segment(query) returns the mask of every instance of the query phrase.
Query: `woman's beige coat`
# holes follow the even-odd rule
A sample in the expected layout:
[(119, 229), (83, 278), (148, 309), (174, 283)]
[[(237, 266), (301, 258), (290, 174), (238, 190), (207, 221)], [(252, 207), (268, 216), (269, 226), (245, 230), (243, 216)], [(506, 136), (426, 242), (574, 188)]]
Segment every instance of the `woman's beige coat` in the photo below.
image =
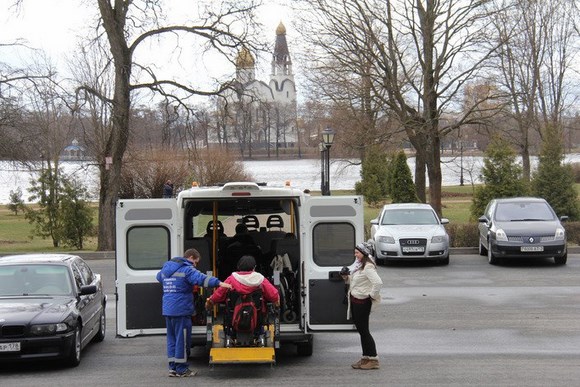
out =
[(356, 271), (348, 277), (347, 282), (349, 285), (347, 318), (351, 319), (351, 304), (350, 295), (358, 299), (365, 299), (371, 296), (372, 302), (372, 308), (381, 301), (380, 290), (383, 284), (381, 279), (377, 272), (375, 264), (367, 263), (364, 268), (364, 269)]

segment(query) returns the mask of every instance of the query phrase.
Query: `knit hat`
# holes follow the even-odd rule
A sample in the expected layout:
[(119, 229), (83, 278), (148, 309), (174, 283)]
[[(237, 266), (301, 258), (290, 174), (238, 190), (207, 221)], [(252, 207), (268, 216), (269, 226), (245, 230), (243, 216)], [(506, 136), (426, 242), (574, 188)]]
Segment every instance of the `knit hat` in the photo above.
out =
[(240, 271), (253, 271), (256, 265), (256, 262), (254, 257), (249, 255), (243, 255), (239, 260), (237, 265), (237, 269)]
[(361, 244), (356, 245), (355, 249), (359, 251), (364, 255), (367, 256), (372, 257), (373, 254), (371, 245), (365, 242), (359, 243)]

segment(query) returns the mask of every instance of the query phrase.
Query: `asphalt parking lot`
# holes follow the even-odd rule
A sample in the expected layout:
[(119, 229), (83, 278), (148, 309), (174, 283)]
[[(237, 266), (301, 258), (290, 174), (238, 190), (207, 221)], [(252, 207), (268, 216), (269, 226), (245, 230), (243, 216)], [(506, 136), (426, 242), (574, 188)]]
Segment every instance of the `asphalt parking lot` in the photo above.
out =
[[(242, 386), (300, 385), (307, 386), (365, 385), (400, 386), (574, 386), (580, 378), (580, 254), (570, 254), (568, 264), (556, 267), (551, 259), (531, 262), (511, 262), (502, 266), (490, 266), (485, 258), (474, 254), (453, 253), (449, 266), (414, 263), (378, 267), (384, 283), (383, 302), (371, 315), (371, 329), (378, 344), (382, 369), (374, 371), (354, 371), (349, 365), (361, 355), (358, 337), (355, 333), (315, 333), (314, 353), (311, 357), (297, 357), (293, 348), (284, 348), (277, 354), (277, 366), (223, 366), (209, 367), (205, 351), (194, 348), (190, 365), (200, 373), (188, 382), (206, 387), (227, 382)], [(102, 274), (110, 301), (107, 309), (108, 331), (105, 341), (88, 347), (78, 368), (68, 369), (52, 364), (0, 365), (1, 385), (38, 386), (70, 385), (74, 381), (85, 386), (168, 385), (186, 382), (166, 377), (163, 336), (125, 338), (115, 338), (114, 260), (110, 259), (88, 260), (94, 270)]]

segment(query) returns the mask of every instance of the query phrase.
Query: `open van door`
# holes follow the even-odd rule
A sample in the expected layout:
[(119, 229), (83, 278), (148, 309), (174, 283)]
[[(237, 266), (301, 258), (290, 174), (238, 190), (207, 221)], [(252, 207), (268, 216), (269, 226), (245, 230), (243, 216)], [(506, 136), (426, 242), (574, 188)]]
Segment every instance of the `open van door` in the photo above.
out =
[(353, 322), (347, 320), (347, 302), (345, 284), (339, 273), (342, 267), (352, 265), (354, 261), (354, 247), (364, 240), (364, 223), (363, 200), (362, 196), (347, 196), (325, 197), (310, 197), (305, 203), (305, 208), (301, 213), (306, 219), (304, 232), (303, 273), (305, 280), (306, 304), (306, 318), (308, 326), (311, 330), (354, 330)]
[(178, 222), (176, 222), (178, 210), (176, 200), (168, 199), (137, 199), (133, 200), (119, 200), (116, 207), (116, 286), (117, 336), (128, 337), (146, 334), (165, 334), (165, 322), (161, 313), (162, 301), (162, 291), (161, 284), (157, 282), (156, 275), (164, 263), (179, 253), (177, 248)]

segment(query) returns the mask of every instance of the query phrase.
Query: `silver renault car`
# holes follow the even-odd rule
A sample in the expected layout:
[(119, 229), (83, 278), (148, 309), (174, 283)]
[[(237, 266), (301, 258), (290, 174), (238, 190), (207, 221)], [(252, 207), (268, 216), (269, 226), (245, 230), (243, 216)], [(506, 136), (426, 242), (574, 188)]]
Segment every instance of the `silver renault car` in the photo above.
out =
[(444, 265), (449, 264), (449, 237), (444, 226), (450, 222), (445, 218), (440, 219), (435, 211), (429, 204), (417, 203), (386, 204), (377, 218), (371, 221), (371, 237), (375, 245), (375, 254), (377, 263), (382, 264), (391, 261), (426, 260), (435, 261)]

